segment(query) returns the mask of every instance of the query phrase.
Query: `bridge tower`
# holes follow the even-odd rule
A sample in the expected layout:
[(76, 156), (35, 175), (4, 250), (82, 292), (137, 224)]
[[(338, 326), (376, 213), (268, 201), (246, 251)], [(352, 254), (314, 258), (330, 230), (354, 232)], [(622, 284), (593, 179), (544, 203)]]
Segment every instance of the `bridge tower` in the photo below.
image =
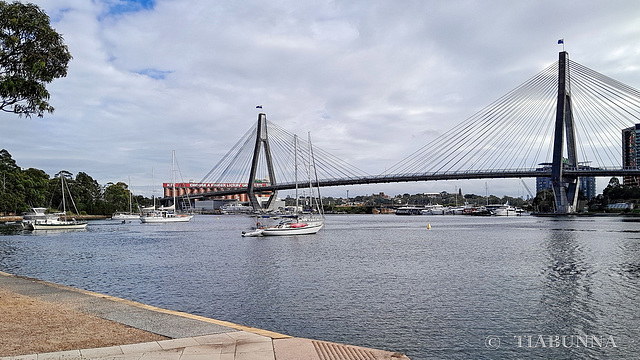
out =
[[(576, 211), (578, 195), (579, 178), (575, 176), (569, 176), (563, 175), (563, 169), (577, 169), (578, 164), (577, 157), (574, 123), (572, 113), (570, 85), (568, 75), (568, 53), (564, 51), (559, 53), (558, 95), (554, 139), (551, 179), (557, 214), (568, 214)], [(567, 154), (565, 158), (563, 151), (564, 148), (565, 134), (566, 136), (566, 144)]]
[(250, 173), (247, 189), (248, 196), (251, 204), (255, 211), (269, 208), (277, 195), (277, 191), (272, 191), (264, 207), (257, 199), (255, 186), (256, 180), (256, 174), (262, 148), (264, 146), (264, 155), (271, 185), (276, 185), (276, 181), (268, 138), (267, 129), (266, 114), (260, 113), (258, 116), (257, 133)]

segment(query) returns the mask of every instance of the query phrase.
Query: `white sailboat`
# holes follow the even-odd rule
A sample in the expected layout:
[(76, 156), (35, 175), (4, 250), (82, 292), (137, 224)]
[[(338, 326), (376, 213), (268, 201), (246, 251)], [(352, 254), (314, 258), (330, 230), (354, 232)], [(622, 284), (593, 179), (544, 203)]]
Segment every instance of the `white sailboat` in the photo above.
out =
[(296, 205), (296, 214), (293, 218), (284, 220), (277, 225), (263, 228), (260, 234), (263, 236), (274, 236), (297, 235), (316, 234), (324, 225), (324, 215), (321, 202), (321, 198), (318, 186), (313, 186), (311, 175), (312, 168), (315, 175), (315, 182), (318, 183), (317, 174), (311, 141), (309, 133), (309, 165), (308, 170), (310, 196), (309, 197), (309, 211), (301, 214), (297, 213), (299, 208), (298, 204), (297, 157), (297, 136), (294, 136), (295, 159)]
[[(61, 180), (62, 198), (62, 213), (45, 214), (45, 208), (34, 208), (33, 217), (24, 224), (26, 228), (34, 230), (68, 230), (85, 229), (88, 223), (85, 221), (79, 221), (74, 218), (68, 218), (67, 214), (64, 175), (61, 171), (58, 175)], [(69, 191), (69, 197), (74, 207), (76, 213), (78, 213), (77, 209)]]
[(163, 207), (159, 209), (155, 209), (155, 196), (154, 199), (154, 206), (152, 210), (144, 212), (139, 218), (142, 223), (164, 223), (189, 222), (195, 216), (191, 214), (177, 214), (175, 208), (176, 200), (175, 177), (175, 149), (172, 153), (172, 185), (173, 205), (169, 207)]
[[(127, 189), (129, 190), (129, 212), (117, 212), (112, 215), (111, 219), (125, 222), (128, 221), (139, 220), (140, 216), (140, 214), (138, 213), (134, 213), (132, 209), (133, 208), (132, 203), (132, 193), (131, 189)], [(129, 185), (131, 182), (130, 177), (129, 179)]]

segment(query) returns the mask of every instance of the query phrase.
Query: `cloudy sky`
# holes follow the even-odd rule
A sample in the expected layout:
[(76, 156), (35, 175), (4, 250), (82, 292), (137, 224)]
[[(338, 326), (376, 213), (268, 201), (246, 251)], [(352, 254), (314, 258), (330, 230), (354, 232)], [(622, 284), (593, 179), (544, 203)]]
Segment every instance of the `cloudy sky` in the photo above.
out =
[[(37, 167), (52, 175), (63, 168), (75, 174), (83, 170), (102, 184), (131, 180), (134, 191), (150, 196), (154, 169), (157, 184), (171, 180), (171, 151), (175, 149), (183, 180), (200, 180), (257, 120), (256, 105), (261, 105), (269, 120), (290, 131), (303, 135), (312, 130), (314, 144), (372, 174), (381, 173), (444, 131), (456, 125), (557, 60), (562, 37), (573, 61), (640, 89), (640, 1), (549, 0), (333, 1), (284, 0), (252, 1), (158, 0), (33, 0), (50, 15), (53, 27), (62, 34), (73, 56), (67, 77), (55, 80), (49, 87), (55, 114), (27, 119), (4, 113), (0, 114), (0, 148), (6, 148), (22, 168)], [(334, 196), (365, 194), (382, 191), (388, 194), (462, 190), (484, 194), (484, 180), (342, 187), (323, 191)], [(525, 193), (518, 180), (488, 180), (489, 193), (514, 196)]]

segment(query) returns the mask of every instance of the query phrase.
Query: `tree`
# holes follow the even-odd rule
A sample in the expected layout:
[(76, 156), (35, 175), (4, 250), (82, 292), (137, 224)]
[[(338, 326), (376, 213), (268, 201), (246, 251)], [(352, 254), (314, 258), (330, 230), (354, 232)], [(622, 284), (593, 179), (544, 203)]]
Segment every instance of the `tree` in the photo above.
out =
[(47, 201), (50, 197), (50, 193), (48, 191), (49, 176), (43, 170), (32, 168), (22, 171), (22, 183), (24, 184), (25, 194), (25, 201), (23, 205), (22, 211), (28, 211), (28, 207), (44, 207), (48, 205)]
[(23, 193), (19, 179), (20, 177), (20, 169), (7, 150), (3, 149), (0, 152), (0, 213), (14, 213), (20, 210), (19, 208), (22, 201)]
[(620, 186), (620, 183), (618, 178), (616, 177), (612, 177), (609, 182), (608, 185), (608, 187), (616, 187)]
[(50, 20), (47, 14), (34, 4), (17, 2), (9, 3), (0, 0), (0, 110), (30, 117), (33, 113), (39, 117), (43, 117), (44, 113), (53, 113), (54, 109), (48, 102), (50, 95), (45, 85), (60, 77), (66, 77), (68, 64), (72, 57), (63, 41), (63, 37), (50, 26)]
[(118, 184), (108, 183), (103, 195), (105, 200), (114, 207), (115, 210), (120, 211), (127, 211), (129, 207), (129, 195), (126, 183), (120, 182), (116, 183)]
[(74, 185), (71, 191), (74, 196), (74, 200), (78, 209), (79, 213), (91, 213), (95, 210), (96, 202), (101, 196), (101, 188), (97, 181), (87, 174), (83, 172), (79, 172), (75, 178)]
[(544, 213), (549, 213), (554, 212), (555, 206), (555, 201), (554, 194), (552, 189), (547, 189), (541, 191), (537, 193), (536, 197), (533, 199), (532, 204), (534, 208), (534, 211)]

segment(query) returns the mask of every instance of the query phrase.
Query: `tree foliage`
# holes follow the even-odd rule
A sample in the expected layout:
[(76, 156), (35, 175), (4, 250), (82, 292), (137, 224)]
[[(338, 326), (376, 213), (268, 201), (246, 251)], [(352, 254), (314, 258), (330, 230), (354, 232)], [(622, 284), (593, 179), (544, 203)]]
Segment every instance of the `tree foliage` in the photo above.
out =
[[(116, 211), (124, 211), (129, 209), (129, 191), (125, 183), (109, 184), (103, 193), (103, 187), (87, 173), (79, 172), (74, 178), (72, 173), (64, 170), (58, 173), (52, 178), (42, 170), (31, 168), (22, 170), (11, 156), (7, 150), (3, 149), (0, 152), (0, 215), (18, 215), (28, 211), (32, 207), (40, 207), (57, 208), (61, 211), (62, 196), (60, 176), (64, 176), (66, 185), (80, 214), (109, 215)], [(141, 196), (136, 196), (136, 203), (144, 205), (152, 201)], [(66, 200), (70, 201), (69, 194), (65, 193)]]
[(118, 182), (117, 184), (108, 183), (106, 188), (104, 192), (104, 199), (114, 207), (114, 211), (128, 211), (129, 207), (129, 191), (126, 184), (122, 182)]
[(621, 185), (617, 178), (613, 177), (609, 182), (608, 186), (603, 190), (603, 199), (608, 203), (627, 202), (632, 201), (636, 201), (640, 200), (640, 187), (634, 186), (625, 185)]
[(50, 26), (50, 17), (35, 4), (15, 2), (11, 3), (0, 1), (0, 110), (30, 117), (34, 114), (41, 118), (45, 112), (52, 113), (55, 109), (48, 103), (50, 95), (45, 86), (55, 79), (66, 76), (68, 64), (72, 57), (63, 41), (63, 37)]
[(547, 213), (551, 213), (555, 212), (555, 199), (554, 194), (552, 189), (545, 189), (547, 190), (542, 190), (536, 194), (536, 196), (532, 202), (534, 212)]

